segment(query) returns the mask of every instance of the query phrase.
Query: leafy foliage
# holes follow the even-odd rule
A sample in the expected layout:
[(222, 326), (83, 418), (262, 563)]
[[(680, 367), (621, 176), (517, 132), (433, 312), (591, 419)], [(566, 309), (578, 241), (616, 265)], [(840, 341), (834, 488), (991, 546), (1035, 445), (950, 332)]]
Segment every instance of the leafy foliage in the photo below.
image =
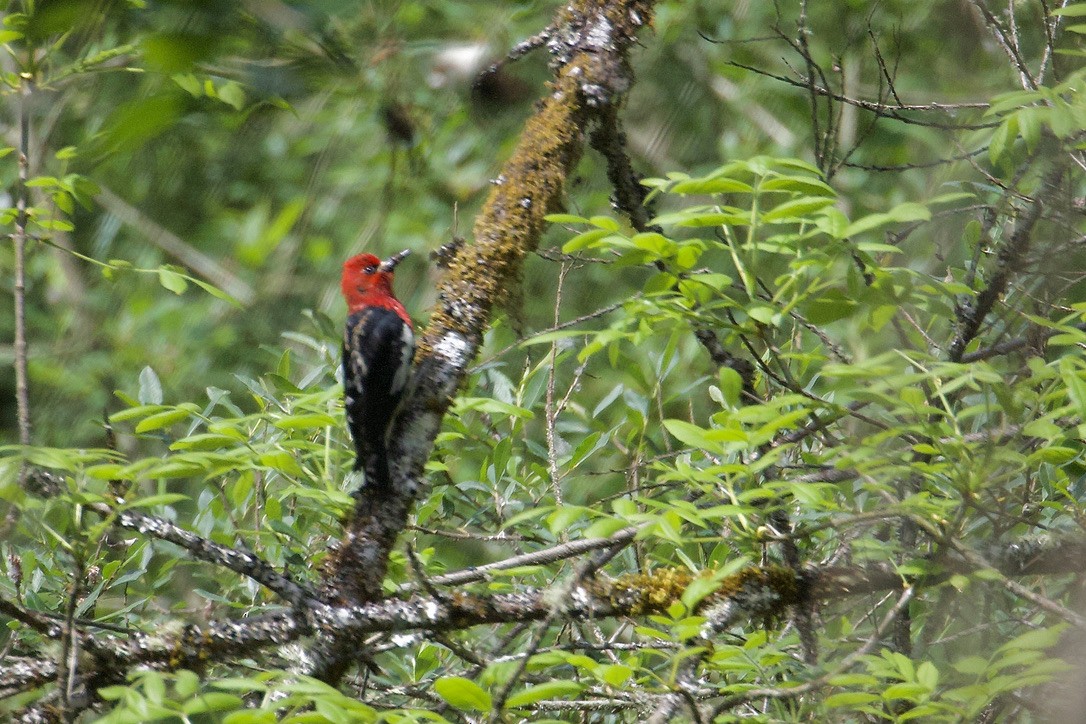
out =
[[(303, 642), (189, 669), (118, 671), (94, 691), (105, 721), (462, 721), (581, 716), (617, 722), (696, 705), (705, 719), (956, 721), (988, 714), (1045, 720), (1046, 695), (1081, 664), (1080, 570), (1054, 564), (1027, 580), (1014, 555), (1081, 536), (1086, 412), (1086, 304), (1082, 283), (1084, 71), (1063, 64), (1081, 55), (1080, 2), (1022, 28), (1011, 64), (1000, 48), (948, 46), (940, 3), (863, 3), (783, 21), (761, 6), (721, 14), (713, 3), (662, 3), (627, 116), (654, 218), (645, 226), (606, 209), (605, 164), (591, 159), (525, 276), (521, 308), (494, 322), (481, 356), (446, 417), (426, 469), (428, 481), (383, 582), (389, 596), (546, 592), (551, 617), (450, 630), (407, 627), (368, 638), (375, 665), (337, 688), (297, 673), (311, 654)], [(18, 71), (4, 74), (10, 97), (32, 95), (33, 175), (26, 184), (34, 446), (0, 446), (0, 495), (9, 513), (1, 548), (0, 600), (80, 631), (184, 637), (185, 624), (274, 614), (284, 603), (265, 587), (116, 521), (136, 510), (261, 559), (313, 587), (352, 507), (351, 458), (337, 383), (339, 332), (331, 292), (338, 262), (358, 245), (430, 248), (448, 233), (454, 203), (468, 217), (526, 107), (517, 97), (485, 98), (423, 75), (445, 73), (433, 55), (480, 24), (480, 9), (404, 2), (391, 9), (340, 3), (259, 11), (254, 5), (117, 3), (94, 25), (78, 1), (8, 13), (0, 37)], [(602, 577), (643, 594), (643, 609), (587, 620), (562, 616), (568, 582), (584, 578), (587, 563), (528, 554), (595, 539), (613, 552)], [(733, 621), (719, 610), (767, 562), (820, 592), (802, 607), (766, 604), (775, 614)], [(745, 69), (781, 68), (771, 45), (709, 42), (772, 32), (815, 80), (831, 55), (844, 66), (834, 99)], [(58, 646), (49, 633), (3, 611), (12, 631), (2, 654), (24, 660)], [(525, 6), (495, 13), (495, 37), (521, 38), (546, 25), (545, 9)], [(408, 307), (424, 316), (431, 286), (417, 267), (397, 280)], [(887, 574), (892, 586), (817, 588), (840, 571)], [(52, 694), (45, 681), (0, 704), (8, 713)], [(880, 32), (897, 22), (898, 75), (886, 65)], [(903, 104), (897, 95), (961, 98), (980, 105)], [(8, 150), (2, 171), (18, 195), (18, 154)], [(995, 16), (971, 27), (1011, 44)], [(462, 587), (448, 593), (441, 577), (471, 567)], [(983, 60), (975, 73), (947, 72), (965, 57)], [(14, 199), (0, 221), (13, 230), (21, 215)], [(716, 111), (722, 101), (747, 123)], [(649, 130), (671, 139), (645, 144)]]

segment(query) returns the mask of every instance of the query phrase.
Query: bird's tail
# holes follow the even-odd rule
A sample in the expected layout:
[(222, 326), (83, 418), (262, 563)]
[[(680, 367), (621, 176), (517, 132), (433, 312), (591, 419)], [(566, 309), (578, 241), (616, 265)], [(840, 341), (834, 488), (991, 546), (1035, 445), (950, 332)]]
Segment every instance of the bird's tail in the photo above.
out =
[(356, 459), (355, 470), (365, 470), (365, 485), (384, 491), (391, 489), (391, 480), (389, 468), (387, 451), (382, 447), (372, 451), (364, 457), (360, 454)]

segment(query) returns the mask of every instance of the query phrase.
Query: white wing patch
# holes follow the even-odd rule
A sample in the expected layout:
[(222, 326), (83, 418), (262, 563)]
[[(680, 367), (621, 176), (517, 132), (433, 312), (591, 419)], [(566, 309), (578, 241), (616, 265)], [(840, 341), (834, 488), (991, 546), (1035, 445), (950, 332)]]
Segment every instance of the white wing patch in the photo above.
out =
[(365, 326), (365, 317), (351, 329), (347, 332), (354, 339), (347, 339), (347, 346), (352, 352), (350, 356), (350, 363), (352, 368), (354, 384), (352, 386), (359, 393), (363, 392), (362, 381), (368, 373), (368, 367), (363, 357), (360, 353), (361, 347), (361, 338), (363, 330)]
[(401, 359), (392, 383), (392, 392), (395, 394), (403, 390), (406, 385), (411, 369), (414, 354), (415, 344), (414, 335), (411, 327), (405, 324), (402, 329), (401, 338)]

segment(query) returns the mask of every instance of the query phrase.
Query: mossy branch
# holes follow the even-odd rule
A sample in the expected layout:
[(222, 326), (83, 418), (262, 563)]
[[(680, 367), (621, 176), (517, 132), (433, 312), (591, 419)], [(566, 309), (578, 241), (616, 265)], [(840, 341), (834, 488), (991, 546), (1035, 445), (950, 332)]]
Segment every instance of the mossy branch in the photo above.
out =
[(554, 78), (533, 116), (527, 122), (517, 146), (498, 178), (474, 226), (474, 242), (461, 247), (448, 265), (429, 324), (419, 339), (413, 392), (393, 430), (390, 466), (396, 494), (377, 496), (364, 489), (339, 547), (331, 554), (326, 574), (328, 597), (356, 604), (379, 597), (388, 557), (415, 499), (425, 487), (424, 470), (444, 415), (476, 354), (496, 304), (519, 278), (525, 257), (537, 248), (545, 227), (545, 216), (560, 205), (565, 183), (583, 153), (586, 131), (605, 111), (610, 112), (621, 104), (632, 83), (627, 57), (639, 31), (650, 22), (653, 3), (648, 0), (578, 0), (560, 10), (547, 46), (553, 57)]

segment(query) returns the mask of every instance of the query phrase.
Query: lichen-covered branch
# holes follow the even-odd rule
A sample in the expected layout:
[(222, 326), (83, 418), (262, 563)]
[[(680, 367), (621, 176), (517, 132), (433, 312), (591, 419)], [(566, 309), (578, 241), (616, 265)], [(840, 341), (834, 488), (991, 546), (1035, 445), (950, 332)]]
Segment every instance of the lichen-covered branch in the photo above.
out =
[[(338, 643), (360, 650), (366, 636), (373, 633), (448, 632), (483, 625), (526, 623), (551, 618), (556, 621), (663, 614), (679, 599), (696, 576), (685, 569), (663, 568), (650, 573), (630, 574), (613, 579), (591, 576), (545, 588), (526, 588), (514, 593), (482, 595), (461, 591), (340, 606), (319, 603), (242, 620), (216, 621), (204, 626), (188, 626), (179, 633), (148, 634), (132, 630), (127, 636), (95, 635), (80, 630), (81, 646), (92, 659), (80, 670), (84, 683), (99, 685), (120, 679), (133, 665), (162, 669), (202, 669), (208, 662), (221, 661), (289, 643), (316, 632), (335, 634)], [(950, 575), (994, 568), (1006, 576), (1077, 574), (1086, 555), (1086, 537), (1018, 541), (984, 551), (984, 566), (962, 557), (939, 558), (940, 571), (910, 581), (889, 565), (811, 567), (799, 572), (785, 566), (749, 567), (719, 581), (718, 589), (700, 602), (699, 611), (706, 619), (706, 638), (744, 621), (783, 617), (790, 608), (816, 600), (838, 600), (914, 586), (918, 591), (946, 580)], [(0, 696), (15, 695), (55, 678), (56, 662), (36, 659), (6, 659), (0, 669)], [(3, 614), (23, 622), (40, 622), (40, 614), (8, 604)]]
[(331, 554), (326, 574), (328, 596), (348, 602), (368, 602), (379, 596), (389, 552), (405, 523), (412, 502), (425, 485), (423, 471), (444, 415), (477, 352), (494, 307), (518, 281), (524, 258), (537, 247), (545, 226), (545, 216), (560, 206), (565, 182), (583, 152), (586, 128), (602, 113), (620, 104), (631, 85), (627, 57), (639, 31), (650, 21), (653, 3), (649, 0), (577, 0), (560, 10), (547, 44), (553, 59), (554, 78), (545, 99), (527, 122), (515, 151), (502, 169), (474, 226), (474, 243), (463, 245), (449, 263), (429, 325), (419, 339), (413, 392), (394, 428), (390, 464), (396, 494), (377, 496), (365, 489), (338, 548)]
[(108, 518), (112, 517), (117, 526), (128, 529), (175, 544), (188, 551), (195, 559), (222, 566), (252, 579), (265, 586), (288, 602), (296, 606), (314, 598), (314, 594), (285, 574), (280, 572), (256, 555), (218, 544), (192, 533), (167, 520), (129, 510), (116, 512), (104, 504), (91, 506), (99, 513)]

